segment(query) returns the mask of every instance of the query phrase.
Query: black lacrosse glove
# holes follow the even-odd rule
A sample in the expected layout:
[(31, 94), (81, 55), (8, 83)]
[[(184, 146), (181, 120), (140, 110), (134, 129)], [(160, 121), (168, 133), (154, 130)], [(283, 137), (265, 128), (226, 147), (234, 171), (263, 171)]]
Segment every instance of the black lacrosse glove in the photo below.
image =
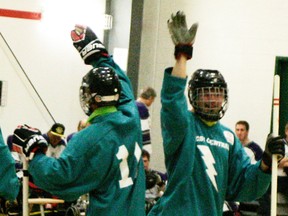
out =
[(93, 60), (97, 60), (101, 57), (107, 57), (108, 53), (105, 47), (101, 42), (96, 35), (89, 27), (81, 25), (75, 25), (75, 29), (71, 31), (71, 36), (73, 43), (74, 47), (77, 49), (80, 54), (81, 57), (87, 65), (91, 65)]
[(46, 153), (47, 148), (48, 144), (44, 137), (41, 135), (41, 131), (37, 128), (33, 128), (27, 125), (19, 125), (14, 131), (13, 137), (12, 139), (13, 145), (13, 149), (19, 153), (24, 153), (24, 154), (28, 160), (32, 160), (33, 157), (36, 152), (40, 152), (44, 154)]
[(175, 46), (175, 49), (174, 53), (175, 59), (178, 59), (181, 55), (185, 55), (187, 59), (191, 59), (192, 58), (193, 50), (193, 44), (194, 44), (197, 31), (198, 27), (198, 23), (194, 23), (190, 28), (190, 29), (187, 28), (186, 17), (184, 13), (185, 12), (178, 11), (175, 16), (173, 13), (168, 21), (168, 27), (171, 38)]
[(285, 144), (286, 142), (284, 138), (279, 136), (275, 137), (271, 136), (273, 135), (268, 135), (268, 137), (266, 143), (265, 150), (262, 157), (262, 160), (266, 166), (268, 166), (271, 171), (272, 163), (272, 156), (273, 154), (277, 154), (278, 156), (278, 163), (282, 160), (285, 154)]

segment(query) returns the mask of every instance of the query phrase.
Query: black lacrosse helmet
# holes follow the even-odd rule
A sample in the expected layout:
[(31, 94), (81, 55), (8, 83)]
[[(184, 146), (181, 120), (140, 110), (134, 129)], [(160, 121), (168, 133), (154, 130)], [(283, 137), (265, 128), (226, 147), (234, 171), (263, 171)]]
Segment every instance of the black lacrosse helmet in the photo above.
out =
[(83, 77), (79, 95), (80, 97), (80, 103), (82, 108), (86, 115), (90, 116), (95, 109), (90, 106), (95, 105), (98, 107), (109, 106), (113, 106), (117, 105), (120, 97), (121, 89), (121, 85), (118, 77), (113, 68), (105, 67), (99, 67), (92, 69)]
[[(194, 109), (195, 113), (199, 115), (203, 119), (207, 121), (217, 121), (223, 117), (228, 107), (228, 91), (227, 84), (224, 78), (221, 73), (217, 70), (198, 69), (192, 75), (188, 85), (188, 95), (190, 103)], [(215, 100), (205, 101), (199, 101), (201, 97), (200, 96), (205, 94), (205, 95), (209, 94), (214, 96), (219, 95), (223, 96), (223, 100), (219, 107), (215, 107)]]

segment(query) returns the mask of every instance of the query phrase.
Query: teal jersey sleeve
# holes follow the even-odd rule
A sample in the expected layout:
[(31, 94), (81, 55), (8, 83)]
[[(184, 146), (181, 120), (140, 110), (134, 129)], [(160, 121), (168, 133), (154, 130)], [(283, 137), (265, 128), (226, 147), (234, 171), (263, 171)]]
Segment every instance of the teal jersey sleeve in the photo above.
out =
[[(187, 105), (186, 99), (184, 93), (187, 79), (180, 78), (171, 76), (172, 68), (167, 68), (165, 72), (166, 76), (164, 76), (164, 83), (174, 82), (174, 85), (163, 85), (161, 92), (161, 101), (162, 105), (161, 112), (161, 123), (162, 133), (164, 145), (164, 150), (167, 155), (175, 153), (181, 144), (182, 141), (186, 135), (185, 130), (189, 124), (187, 116), (190, 112), (186, 109)], [(173, 120), (173, 124), (169, 123)], [(181, 107), (181, 109), (178, 108)]]
[(0, 197), (4, 197), (4, 198), (9, 200), (13, 200), (17, 197), (19, 190), (19, 183), (18, 179), (16, 175), (15, 162), (12, 157), (7, 145), (5, 145), (1, 129), (0, 127), (0, 157), (1, 161), (0, 170), (0, 177), (1, 181), (0, 188)]
[(87, 215), (122, 215), (141, 216), (145, 215), (144, 202), (145, 204), (145, 177), (141, 152), (142, 146), (140, 121), (138, 111), (135, 104), (130, 82), (123, 71), (114, 62), (111, 58), (104, 58), (95, 63), (94, 67), (113, 67), (120, 79), (122, 88), (119, 105), (116, 112), (98, 116), (92, 119), (89, 126), (75, 134), (71, 140), (67, 144), (66, 148), (58, 159), (52, 158), (39, 154), (30, 162), (29, 170), (36, 185), (53, 194), (68, 201), (74, 200), (83, 194), (89, 193), (89, 205)]
[(229, 201), (252, 201), (262, 196), (267, 190), (269, 186), (271, 179), (271, 175), (263, 172), (260, 168), (261, 160), (255, 164), (251, 166), (251, 158), (247, 155), (240, 142), (235, 136), (234, 148), (231, 149), (231, 154), (229, 158), (229, 165), (230, 163), (228, 174), (228, 185), (226, 193), (226, 200)]
[(206, 125), (200, 118), (191, 111), (187, 110), (187, 100), (185, 96), (186, 79), (175, 77), (171, 75), (172, 68), (169, 68), (165, 71), (161, 95), (162, 106), (161, 111), (161, 121), (165, 159), (165, 163), (168, 175), (168, 183), (164, 194), (150, 212), (149, 216), (155, 215), (160, 216), (170, 216), (174, 215), (181, 216), (191, 215), (208, 216), (222, 216), (224, 200), (228, 198), (234, 201), (247, 201), (255, 199), (264, 193), (269, 184), (271, 176), (262, 172), (259, 168), (259, 164), (250, 165), (250, 160), (233, 132), (219, 122), (211, 126)]

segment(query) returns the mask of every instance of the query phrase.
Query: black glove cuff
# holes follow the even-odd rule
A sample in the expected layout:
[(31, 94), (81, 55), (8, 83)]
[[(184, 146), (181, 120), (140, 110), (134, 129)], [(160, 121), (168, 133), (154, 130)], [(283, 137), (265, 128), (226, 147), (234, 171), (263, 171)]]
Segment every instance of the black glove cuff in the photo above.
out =
[(191, 60), (193, 52), (193, 48), (192, 45), (184, 44), (186, 45), (177, 45), (176, 44), (174, 53), (175, 59), (178, 59), (181, 54), (186, 56), (188, 61), (190, 58)]

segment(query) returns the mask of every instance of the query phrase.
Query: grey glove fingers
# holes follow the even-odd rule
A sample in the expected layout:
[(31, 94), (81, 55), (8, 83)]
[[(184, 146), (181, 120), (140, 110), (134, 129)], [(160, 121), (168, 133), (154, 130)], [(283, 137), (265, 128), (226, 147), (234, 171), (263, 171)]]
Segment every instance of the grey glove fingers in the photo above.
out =
[(192, 45), (194, 43), (196, 35), (198, 28), (198, 23), (195, 23), (190, 27), (189, 32), (190, 38), (189, 36), (189, 41), (191, 41)]
[(186, 14), (185, 16), (184, 12), (181, 12), (179, 17), (178, 19), (179, 23), (178, 27), (181, 33), (180, 35), (181, 39), (180, 40), (184, 42), (190, 42), (191, 40), (189, 36), (188, 27), (187, 29)]
[(170, 22), (168, 23), (170, 23), (170, 27), (174, 34), (175, 32), (176, 34), (176, 30), (180, 30), (178, 29), (182, 26), (182, 22), (181, 24), (183, 17), (182, 19), (183, 13), (183, 12), (178, 11), (175, 16), (173, 13), (171, 16)]
[(185, 12), (180, 12), (180, 14), (178, 18), (178, 23), (179, 27), (181, 27), (185, 29), (187, 29), (186, 16), (184, 13)]
[(181, 25), (178, 25), (177, 21), (171, 21), (173, 22), (169, 23), (169, 30), (172, 37), (172, 39), (175, 45), (177, 45), (181, 43), (182, 42), (183, 42), (184, 37), (185, 33), (186, 32), (182, 30), (184, 29), (179, 26)]
[(185, 36), (187, 33), (187, 28), (186, 19), (185, 15), (183, 11), (178, 11), (176, 14), (174, 21), (173, 19), (174, 25), (174, 27), (175, 33), (173, 34), (177, 35), (177, 40), (183, 43), (185, 40)]
[(178, 11), (175, 16), (173, 13), (168, 21), (168, 26), (169, 32), (171, 36), (173, 42), (176, 46), (179, 45), (193, 45), (197, 31), (198, 27), (198, 23), (194, 23), (188, 31), (188, 28), (187, 27), (186, 16), (183, 11)]
[(171, 30), (173, 25), (174, 25), (174, 21), (173, 23), (174, 18), (174, 14), (172, 12), (171, 17), (171, 18), (167, 20), (167, 22), (169, 30)]
[(175, 45), (179, 43), (179, 41), (177, 37), (174, 35), (178, 32), (176, 32), (174, 26), (173, 27), (173, 22), (170, 18), (167, 22), (170, 35), (171, 35), (172, 40)]
[(175, 16), (173, 13), (171, 17), (173, 25), (174, 28), (178, 28), (179, 26), (179, 18), (178, 20), (179, 16), (178, 14), (181, 12), (179, 11), (178, 11)]
[(179, 10), (173, 18), (173, 21), (175, 25), (175, 27), (179, 28), (184, 26), (183, 25), (185, 24), (185, 17), (184, 12), (180, 11)]

